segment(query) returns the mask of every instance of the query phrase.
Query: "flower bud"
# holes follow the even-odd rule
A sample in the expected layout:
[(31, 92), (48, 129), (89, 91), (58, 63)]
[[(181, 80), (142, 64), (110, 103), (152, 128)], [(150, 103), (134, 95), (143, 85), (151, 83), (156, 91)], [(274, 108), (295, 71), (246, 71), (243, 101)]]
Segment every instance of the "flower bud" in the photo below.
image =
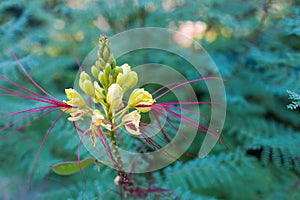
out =
[(106, 100), (108, 104), (109, 104), (112, 111), (112, 113), (114, 113), (122, 107), (123, 107), (122, 99), (123, 97), (123, 89), (117, 84), (112, 84), (108, 89)]
[(87, 73), (83, 71), (84, 72), (81, 72), (79, 81), (79, 85), (82, 90), (83, 91), (89, 96), (94, 97), (95, 95), (95, 90), (93, 86), (93, 84), (90, 77)]
[(121, 66), (120, 67), (122, 68), (123, 72), (123, 74), (126, 74), (130, 72), (131, 71), (131, 67), (126, 63)]
[(123, 71), (121, 67), (115, 67), (114, 69), (113, 76), (115, 80), (120, 73), (123, 73)]
[(103, 95), (104, 89), (99, 86), (98, 82), (94, 81), (95, 95), (95, 101), (96, 103), (105, 98), (104, 93)]
[(108, 61), (110, 54), (110, 49), (106, 46), (104, 46), (103, 51), (103, 59), (107, 61)]
[(98, 76), (100, 71), (99, 70), (94, 64), (91, 68), (91, 72), (94, 77), (97, 78)]
[(124, 81), (122, 85), (122, 88), (126, 91), (132, 88), (137, 84), (138, 80), (138, 76), (136, 72), (132, 71), (128, 73), (124, 76)]
[(99, 81), (102, 85), (104, 88), (106, 86), (108, 81), (104, 73), (102, 72), (100, 72), (98, 76), (98, 79)]
[(114, 58), (113, 54), (111, 54), (108, 60), (108, 63), (110, 63), (113, 70), (115, 68), (116, 64), (116, 60)]
[(87, 80), (91, 81), (91, 79), (89, 75), (90, 74), (88, 74), (84, 71), (83, 70), (80, 74), (80, 80)]
[(131, 67), (127, 64), (123, 64), (120, 68), (122, 69), (122, 73), (119, 73), (116, 79), (116, 83), (117, 83), (121, 86), (124, 91), (124, 92), (132, 88), (137, 84), (138, 80), (138, 76), (136, 72), (132, 71), (131, 72)]
[(108, 77), (111, 71), (111, 67), (110, 64), (107, 63), (105, 67), (105, 75)]
[(97, 62), (96, 60), (96, 65), (98, 68), (99, 69), (104, 69), (106, 62), (101, 58), (99, 58)]
[(91, 81), (87, 81), (87, 80), (83, 82), (84, 91), (87, 95), (91, 97), (95, 97), (95, 89), (92, 82)]
[(124, 83), (124, 74), (123, 73), (119, 73), (117, 77), (116, 78), (116, 83), (120, 85), (122, 88), (123, 81)]
[(149, 112), (151, 108), (151, 105), (156, 102), (155, 101), (152, 97), (152, 96), (149, 92), (144, 90), (144, 88), (140, 89), (135, 89), (131, 94), (129, 98), (128, 104), (130, 108), (135, 108), (141, 112)]

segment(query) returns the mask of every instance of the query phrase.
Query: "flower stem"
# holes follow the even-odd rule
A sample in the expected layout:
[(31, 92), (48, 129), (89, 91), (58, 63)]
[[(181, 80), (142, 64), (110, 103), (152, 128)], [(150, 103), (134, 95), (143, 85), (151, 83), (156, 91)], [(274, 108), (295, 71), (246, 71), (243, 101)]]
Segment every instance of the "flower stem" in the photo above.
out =
[[(125, 174), (124, 169), (123, 163), (121, 159), (119, 150), (118, 149), (115, 133), (116, 132), (112, 129), (110, 132), (109, 136), (112, 144), (113, 152), (114, 156), (116, 157), (117, 165), (117, 169), (122, 177), (126, 176), (126, 172)], [(108, 120), (109, 120), (112, 125), (113, 123), (113, 118), (111, 112), (108, 112)]]

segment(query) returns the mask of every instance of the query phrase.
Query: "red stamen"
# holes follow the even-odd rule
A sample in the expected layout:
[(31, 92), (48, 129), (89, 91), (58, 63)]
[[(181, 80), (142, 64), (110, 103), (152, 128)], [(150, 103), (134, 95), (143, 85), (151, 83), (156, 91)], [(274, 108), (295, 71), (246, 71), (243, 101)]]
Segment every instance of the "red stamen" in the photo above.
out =
[(188, 84), (191, 83), (197, 82), (203, 80), (223, 80), (223, 79), (216, 77), (206, 77), (204, 78), (200, 78), (185, 82), (179, 84), (171, 88), (167, 91), (155, 98), (155, 100), (156, 100), (167, 94), (173, 90), (177, 88)]
[(2, 136), (0, 139), (1, 140), (8, 136), (9, 135), (25, 127), (35, 121), (42, 118), (43, 117), (54, 111), (55, 110), (50, 110), (52, 111), (49, 111), (37, 117), (32, 120), (31, 120), (28, 122), (24, 124), (23, 125), (16, 128)]
[(53, 96), (44, 90), (41, 86), (37, 84), (25, 69), (24, 67), (15, 54), (12, 50), (9, 50), (15, 59), (18, 64), (25, 74), (34, 85), (41, 91), (48, 96), (58, 101), (60, 100), (57, 99)]
[(42, 141), (42, 142), (38, 150), (38, 151), (35, 156), (34, 163), (32, 167), (30, 178), (29, 190), (30, 189), (31, 189), (33, 175), (34, 171), (39, 155), (40, 154), (43, 147), (48, 137), (55, 125), (62, 116), (63, 116), (64, 112), (62, 112), (54, 121), (48, 130)]

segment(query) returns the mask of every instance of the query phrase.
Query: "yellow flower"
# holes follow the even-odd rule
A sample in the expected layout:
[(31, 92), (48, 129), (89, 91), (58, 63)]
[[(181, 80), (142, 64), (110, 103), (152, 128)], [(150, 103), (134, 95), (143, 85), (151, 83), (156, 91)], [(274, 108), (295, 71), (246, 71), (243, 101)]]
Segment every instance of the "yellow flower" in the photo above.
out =
[(131, 134), (136, 136), (141, 135), (139, 128), (140, 120), (141, 117), (138, 111), (136, 110), (129, 113), (122, 118), (122, 122), (124, 125), (127, 131)]
[(81, 95), (74, 89), (70, 88), (71, 89), (65, 89), (65, 91), (66, 95), (69, 100), (70, 101), (66, 102), (67, 104), (78, 107), (78, 108), (82, 108), (86, 106), (86, 103)]
[(152, 106), (155, 102), (155, 101), (152, 97), (152, 96), (149, 92), (144, 90), (144, 88), (140, 89), (135, 89), (131, 94), (129, 98), (128, 104), (130, 108), (135, 108), (141, 112), (149, 112), (151, 108), (151, 104)]
[(97, 109), (93, 111), (92, 119), (92, 123), (96, 125), (96, 126), (100, 126), (104, 118), (104, 117), (98, 109)]
[(92, 120), (92, 125), (97, 126), (101, 126), (110, 131), (112, 129), (112, 125), (107, 123), (104, 123), (103, 121), (105, 118), (103, 114), (97, 109), (93, 111)]
[(112, 84), (108, 89), (107, 95), (106, 99), (108, 104), (109, 104), (112, 111), (112, 113), (114, 113), (118, 110), (123, 107), (122, 99), (123, 97), (123, 89), (119, 86), (121, 85), (116, 84)]

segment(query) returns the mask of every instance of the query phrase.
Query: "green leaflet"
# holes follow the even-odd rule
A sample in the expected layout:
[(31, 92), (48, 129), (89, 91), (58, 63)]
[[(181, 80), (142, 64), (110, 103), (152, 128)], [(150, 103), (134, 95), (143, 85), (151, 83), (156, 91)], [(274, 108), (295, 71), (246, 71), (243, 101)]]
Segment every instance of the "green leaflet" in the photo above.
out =
[(54, 172), (60, 175), (70, 175), (76, 173), (85, 168), (90, 166), (91, 165), (95, 163), (95, 159), (93, 158), (89, 158), (82, 160), (78, 162), (79, 161), (75, 161), (61, 162), (51, 166), (50, 167)]

